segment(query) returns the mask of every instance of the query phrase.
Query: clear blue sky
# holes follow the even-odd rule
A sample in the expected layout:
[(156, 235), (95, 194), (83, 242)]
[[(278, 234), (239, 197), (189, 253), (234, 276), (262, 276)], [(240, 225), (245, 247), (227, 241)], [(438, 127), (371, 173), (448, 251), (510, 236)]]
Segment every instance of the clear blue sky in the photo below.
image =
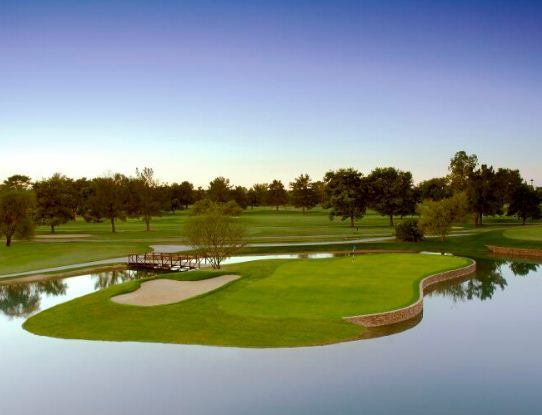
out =
[(391, 165), (412, 171), (417, 181), (446, 173), (447, 163), (454, 152), (461, 149), (478, 154), (482, 162), (521, 169), (524, 176), (542, 185), (542, 2), (522, 1), (253, 1), (96, 1), (0, 1), (0, 179), (19, 171), (38, 178), (60, 171), (72, 176), (93, 176), (116, 170), (131, 175), (136, 167), (151, 166), (164, 181), (190, 180), (202, 185), (220, 174), (231, 178), (234, 183), (247, 185), (276, 178), (288, 181), (302, 172), (319, 179), (328, 169), (351, 166), (367, 172), (376, 166)]

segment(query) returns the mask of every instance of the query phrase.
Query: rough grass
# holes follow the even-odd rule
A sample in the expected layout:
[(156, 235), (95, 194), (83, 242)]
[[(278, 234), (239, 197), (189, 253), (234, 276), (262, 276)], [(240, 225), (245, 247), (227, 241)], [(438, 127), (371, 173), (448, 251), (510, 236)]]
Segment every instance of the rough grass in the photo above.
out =
[(168, 274), (168, 279), (202, 279), (229, 273), (237, 273), (243, 277), (218, 290), (180, 303), (154, 307), (142, 307), (122, 305), (110, 301), (110, 297), (138, 289), (141, 281), (133, 281), (73, 300), (45, 311), (29, 319), (24, 325), (25, 329), (36, 334), (64, 338), (123, 341), (138, 341), (254, 347), (274, 347), (303, 346), (332, 343), (358, 338), (363, 332), (363, 328), (342, 320), (343, 316), (389, 310), (412, 303), (418, 296), (418, 282), (427, 275), (468, 265), (469, 260), (457, 257), (405, 254), (377, 254), (356, 257), (354, 261), (349, 257), (315, 260), (275, 260), (257, 261), (229, 267), (220, 272), (202, 271), (180, 274)]

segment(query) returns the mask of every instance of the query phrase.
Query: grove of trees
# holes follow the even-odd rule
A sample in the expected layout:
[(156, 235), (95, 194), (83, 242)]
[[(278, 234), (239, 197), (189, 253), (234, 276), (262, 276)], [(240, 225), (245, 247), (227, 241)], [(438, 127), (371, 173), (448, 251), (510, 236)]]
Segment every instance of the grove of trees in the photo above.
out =
[[(480, 164), (476, 155), (459, 151), (450, 160), (447, 176), (428, 179), (415, 185), (411, 173), (391, 167), (378, 167), (366, 175), (353, 168), (344, 168), (326, 172), (322, 180), (314, 181), (306, 174), (299, 175), (286, 186), (279, 178), (266, 183), (256, 183), (249, 188), (233, 185), (228, 178), (218, 177), (212, 180), (206, 188), (198, 187), (186, 180), (170, 184), (159, 182), (151, 168), (137, 169), (132, 177), (117, 173), (94, 178), (70, 178), (60, 173), (35, 181), (24, 175), (13, 175), (0, 184), (0, 234), (9, 246), (14, 238), (30, 238), (36, 225), (46, 225), (53, 234), (58, 227), (79, 217), (91, 222), (110, 222), (111, 232), (116, 232), (116, 223), (130, 218), (141, 218), (145, 230), (150, 231), (153, 218), (165, 212), (174, 212), (194, 206), (193, 213), (202, 215), (218, 209), (223, 214), (230, 217), (238, 216), (244, 209), (270, 205), (277, 212), (281, 206), (290, 205), (300, 209), (305, 214), (318, 205), (329, 210), (329, 217), (345, 220), (354, 228), (369, 208), (388, 218), (390, 226), (394, 225), (394, 218), (421, 214), (420, 225), (428, 232), (433, 232), (445, 237), (453, 221), (458, 221), (458, 212), (470, 217), (475, 226), (483, 225), (485, 216), (500, 215), (516, 216), (524, 225), (529, 219), (541, 218), (542, 190), (528, 183), (517, 170)], [(461, 209), (456, 205), (461, 202)]]

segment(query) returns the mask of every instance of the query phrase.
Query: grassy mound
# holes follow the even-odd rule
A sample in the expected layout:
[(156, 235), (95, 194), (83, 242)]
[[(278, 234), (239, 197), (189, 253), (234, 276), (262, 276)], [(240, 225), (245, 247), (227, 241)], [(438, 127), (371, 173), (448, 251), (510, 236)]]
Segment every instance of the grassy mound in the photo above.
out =
[(418, 298), (418, 282), (426, 276), (467, 265), (470, 261), (464, 258), (413, 254), (374, 254), (351, 257), (311, 260), (268, 260), (251, 262), (228, 267), (221, 271), (201, 271), (182, 274), (168, 274), (167, 278), (197, 280), (227, 274), (237, 274), (243, 277), (218, 290), (180, 303), (153, 307), (142, 307), (122, 305), (109, 301), (112, 296), (132, 291), (139, 287), (141, 281), (133, 281), (85, 296), (47, 310), (29, 319), (24, 325), (25, 329), (36, 334), (64, 338), (122, 341), (139, 341), (256, 347), (304, 346), (338, 342), (358, 338), (363, 334), (363, 328), (345, 321), (340, 317), (391, 310), (410, 304)]

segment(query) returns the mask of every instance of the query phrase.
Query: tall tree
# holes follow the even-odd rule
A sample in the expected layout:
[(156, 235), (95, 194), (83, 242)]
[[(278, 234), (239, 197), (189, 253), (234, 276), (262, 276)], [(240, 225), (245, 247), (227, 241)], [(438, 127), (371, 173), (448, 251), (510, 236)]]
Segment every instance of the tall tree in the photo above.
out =
[(483, 225), (483, 215), (493, 215), (502, 211), (502, 202), (499, 196), (498, 189), (498, 185), (493, 167), (484, 164), (478, 169), (471, 173), (466, 188), (466, 192), (470, 209), (473, 215), (474, 222), (475, 226)]
[(330, 215), (330, 219), (339, 216), (343, 220), (350, 219), (350, 226), (354, 228), (356, 220), (362, 218), (366, 212), (368, 195), (367, 183), (360, 172), (351, 168), (346, 169), (342, 169), (327, 172), (324, 178), (326, 193), (326, 203), (324, 207), (331, 208)]
[(470, 176), (476, 168), (478, 164), (478, 159), (475, 154), (469, 155), (464, 151), (458, 151), (450, 161), (449, 167), (450, 175), (450, 182), (453, 190), (459, 192), (464, 191), (468, 183)]
[(230, 195), (232, 199), (237, 205), (243, 209), (246, 209), (248, 205), (248, 191), (245, 187), (241, 186), (237, 186), (231, 190), (231, 194)]
[(398, 170), (392, 167), (374, 169), (367, 178), (369, 189), (369, 194), (370, 206), (382, 215), (388, 216), (390, 226), (394, 226), (394, 216), (410, 214), (414, 213), (415, 209), (415, 203), (412, 173)]
[(288, 200), (288, 194), (283, 184), (280, 180), (273, 180), (271, 184), (269, 184), (267, 194), (267, 202), (270, 206), (274, 206), (277, 211), (281, 205), (287, 204)]
[(260, 184), (255, 184), (248, 190), (247, 195), (249, 205), (253, 208), (256, 206), (261, 206), (265, 204), (267, 200), (267, 194), (269, 185), (266, 183), (258, 183)]
[(507, 214), (510, 216), (517, 215), (522, 220), (522, 224), (525, 225), (527, 218), (537, 219), (541, 217), (542, 213), (540, 205), (542, 203), (542, 199), (537, 192), (532, 186), (523, 183), (517, 187), (512, 195)]
[(74, 192), (73, 181), (65, 176), (57, 173), (51, 177), (34, 183), (33, 188), (36, 195), (36, 201), (37, 205), (36, 212), (36, 217), (37, 221), (50, 227), (51, 233), (55, 233), (55, 227), (66, 223), (71, 220), (75, 219), (73, 210)]
[(152, 168), (145, 167), (142, 170), (136, 169), (136, 177), (131, 182), (131, 190), (130, 195), (132, 202), (131, 210), (133, 214), (142, 218), (146, 226), (146, 231), (150, 231), (150, 224), (153, 216), (159, 215), (161, 210), (161, 205), (158, 191), (159, 189), (159, 183), (155, 176)]
[(34, 229), (33, 216), (33, 210), (35, 206), (35, 198), (31, 191), (14, 188), (4, 187), (0, 192), (0, 237), (3, 236), (6, 238), (6, 246), (10, 247), (14, 236), (23, 239), (30, 238), (33, 234)]
[(207, 197), (212, 201), (219, 203), (224, 203), (231, 200), (231, 189), (232, 187), (229, 179), (222, 177), (218, 177), (211, 181), (207, 190)]
[(96, 178), (92, 180), (91, 188), (86, 205), (86, 210), (84, 216), (85, 220), (90, 221), (101, 221), (104, 217), (110, 220), (112, 232), (116, 232), (116, 220), (126, 220), (128, 207), (128, 189), (129, 179), (123, 175), (119, 174), (113, 176)]
[(319, 200), (318, 195), (316, 191), (313, 183), (310, 178), (308, 174), (302, 174), (290, 183), (291, 195), (292, 204), (297, 208), (301, 208), (304, 215), (305, 211), (311, 209), (318, 204)]
[(421, 201), (429, 199), (435, 201), (441, 200), (452, 196), (452, 189), (449, 183), (449, 179), (446, 177), (440, 177), (436, 178), (433, 178), (422, 182), (417, 185), (417, 192)]
[(520, 174), (519, 170), (515, 170), (504, 168), (499, 168), (495, 174), (495, 180), (497, 197), (500, 199), (500, 204), (503, 205), (510, 204), (516, 191), (524, 184), (524, 182)]
[(21, 175), (14, 175), (7, 178), (3, 183), (2, 187), (14, 190), (30, 190), (32, 186), (31, 178), (29, 176)]

